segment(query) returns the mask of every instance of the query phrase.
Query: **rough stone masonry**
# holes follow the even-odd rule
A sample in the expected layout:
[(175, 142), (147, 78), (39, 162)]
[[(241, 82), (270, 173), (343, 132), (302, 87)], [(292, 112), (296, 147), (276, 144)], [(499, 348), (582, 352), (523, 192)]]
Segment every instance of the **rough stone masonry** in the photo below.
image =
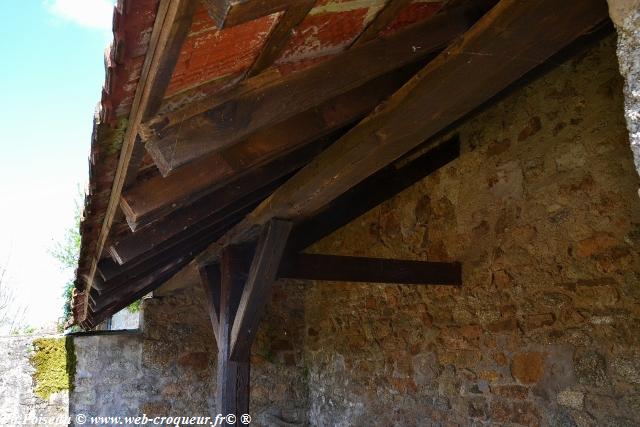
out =
[(608, 0), (611, 18), (615, 25), (618, 36), (618, 45), (617, 52), (620, 65), (620, 70), (625, 80), (624, 92), (625, 96), (625, 114), (629, 131), (629, 137), (637, 170), (640, 174), (640, 56), (637, 52), (640, 52), (640, 0)]
[[(463, 288), (333, 283), (278, 283), (252, 351), (252, 425), (366, 426), (640, 426), (640, 201), (636, 192), (639, 184), (625, 126), (623, 84), (616, 58), (616, 37), (612, 36), (498, 102), (452, 132), (459, 135), (463, 146), (460, 158), (312, 247), (319, 253), (463, 262)], [(199, 288), (183, 276), (175, 278), (187, 288), (158, 294), (144, 303), (144, 330), (140, 336), (75, 339), (78, 362), (75, 391), (71, 394), (71, 412), (196, 415), (215, 413), (215, 345)]]

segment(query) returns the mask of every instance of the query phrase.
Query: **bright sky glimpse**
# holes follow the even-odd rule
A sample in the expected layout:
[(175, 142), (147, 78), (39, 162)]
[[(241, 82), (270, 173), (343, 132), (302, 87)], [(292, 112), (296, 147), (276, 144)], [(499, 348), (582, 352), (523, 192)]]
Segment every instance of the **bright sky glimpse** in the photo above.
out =
[(4, 17), (0, 32), (0, 141), (0, 265), (7, 269), (7, 283), (16, 290), (20, 304), (27, 305), (27, 323), (34, 326), (50, 323), (62, 315), (62, 290), (72, 271), (62, 271), (58, 263), (48, 252), (54, 241), (61, 239), (66, 228), (73, 225), (74, 205), (79, 185), (83, 192), (87, 181), (87, 168), (93, 113), (99, 100), (104, 79), (103, 52), (111, 38), (110, 30), (113, 5), (112, 0), (27, 0), (0, 2), (0, 16)]

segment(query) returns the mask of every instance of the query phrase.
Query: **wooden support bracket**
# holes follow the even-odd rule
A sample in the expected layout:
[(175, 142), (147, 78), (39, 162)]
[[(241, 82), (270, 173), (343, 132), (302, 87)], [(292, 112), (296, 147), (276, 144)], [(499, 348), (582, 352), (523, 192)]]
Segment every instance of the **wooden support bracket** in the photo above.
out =
[(276, 280), (277, 274), (292, 226), (291, 222), (273, 219), (265, 226), (258, 242), (249, 273), (234, 322), (231, 337), (231, 351), (230, 355), (233, 360), (242, 360), (249, 357), (252, 342), (258, 328), (259, 323), (270, 296), (273, 282)]
[(200, 268), (201, 284), (205, 292), (207, 307), (213, 330), (217, 345), (220, 345), (219, 333), (220, 325), (220, 309), (221, 287), (221, 278), (220, 265), (215, 264), (214, 264)]
[(278, 277), (286, 278), (312, 280), (378, 283), (412, 284), (421, 285), (439, 285), (462, 286), (462, 271), (460, 263), (434, 262), (345, 256), (310, 254), (296, 254), (284, 258), (279, 270)]
[(230, 342), (232, 327), (236, 318), (241, 297), (246, 280), (251, 258), (251, 248), (246, 246), (231, 246), (224, 249), (220, 267), (221, 274), (218, 346), (218, 363), (217, 380), (218, 394), (217, 398), (219, 411), (223, 414), (235, 414), (238, 420), (242, 414), (249, 413), (250, 381), (250, 364), (248, 356), (240, 360), (230, 360)]

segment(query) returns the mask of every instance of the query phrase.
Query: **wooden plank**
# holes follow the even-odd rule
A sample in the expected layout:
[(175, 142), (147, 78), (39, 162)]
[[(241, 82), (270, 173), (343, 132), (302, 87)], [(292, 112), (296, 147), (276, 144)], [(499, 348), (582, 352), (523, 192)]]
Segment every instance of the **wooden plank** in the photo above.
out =
[(420, 261), (344, 256), (312, 254), (295, 254), (284, 257), (277, 277), (308, 280), (377, 283), (411, 284), (424, 285), (443, 285), (458, 286), (462, 285), (462, 271), (460, 263)]
[(458, 137), (454, 137), (424, 152), (414, 153), (379, 171), (351, 189), (336, 199), (321, 212), (313, 217), (296, 224), (290, 237), (287, 252), (295, 253), (299, 252), (354, 220), (385, 201), (390, 199), (402, 191), (459, 157), (460, 151), (460, 141)]
[(122, 210), (126, 213), (128, 223), (135, 230), (137, 226), (154, 221), (169, 212), (189, 204), (227, 184), (244, 171), (258, 167), (328, 135), (337, 130), (365, 116), (409, 79), (419, 68), (419, 64), (415, 64), (378, 78), (363, 86), (333, 99), (316, 108), (298, 115), (291, 119), (256, 133), (237, 145), (227, 148), (184, 166), (165, 178), (158, 176), (145, 181), (124, 192), (121, 201)]
[(114, 314), (128, 306), (133, 302), (141, 298), (159, 287), (172, 277), (188, 264), (195, 257), (196, 251), (188, 253), (183, 253), (184, 257), (176, 257), (170, 262), (153, 271), (153, 273), (135, 280), (121, 287), (119, 292), (115, 294), (107, 301), (97, 300), (98, 306), (88, 313), (89, 317), (88, 326), (82, 328), (87, 329), (94, 327), (108, 317)]
[[(113, 184), (104, 218), (96, 244), (96, 248), (87, 279), (87, 284), (90, 288), (96, 273), (97, 265), (109, 235), (113, 221), (118, 211), (119, 200), (125, 184), (131, 182), (131, 178), (139, 164), (134, 155), (139, 126), (143, 119), (152, 116), (155, 112), (158, 97), (162, 97), (166, 84), (166, 73), (170, 75), (173, 69), (168, 70), (164, 69), (175, 62), (174, 53), (176, 49), (176, 45), (181, 44), (180, 38), (186, 22), (195, 9), (195, 2), (191, 0), (161, 0), (158, 9), (147, 52), (133, 101), (126, 131), (124, 136)], [(87, 298), (90, 292), (85, 292)], [(83, 322), (81, 317), (77, 322)], [(88, 315), (85, 310), (84, 316)], [(133, 156), (135, 161), (131, 162)]]
[(272, 285), (276, 278), (281, 261), (292, 226), (292, 222), (273, 219), (265, 226), (257, 245), (235, 318), (232, 330), (230, 342), (231, 347), (230, 356), (231, 360), (245, 360), (249, 358), (251, 346), (266, 306), (270, 298)]
[(272, 30), (269, 35), (256, 59), (247, 74), (249, 77), (257, 75), (272, 65), (280, 56), (294, 30), (305, 18), (316, 2), (316, 0), (299, 0), (291, 3), (281, 15), (276, 25)]
[(251, 261), (252, 253), (252, 248), (232, 246), (224, 249), (220, 266), (221, 272), (220, 326), (219, 339), (217, 387), (218, 391), (218, 410), (223, 414), (234, 414), (239, 418), (243, 414), (249, 413), (249, 374), (250, 366), (248, 357), (240, 360), (231, 360), (230, 356), (231, 348), (231, 333)]
[[(152, 269), (146, 274), (134, 278), (129, 281), (122, 283), (111, 292), (97, 297), (95, 303), (90, 303), (94, 314), (107, 311), (116, 307), (124, 308), (136, 299), (158, 287), (190, 262), (199, 248), (195, 248), (190, 252), (184, 251)], [(110, 311), (111, 314), (116, 311)]]
[(150, 250), (120, 266), (115, 262), (105, 257), (99, 264), (101, 275), (104, 279), (100, 292), (103, 294), (114, 288), (118, 287), (135, 277), (145, 274), (183, 252), (191, 251), (195, 247), (205, 246), (213, 241), (241, 219), (252, 207), (248, 206), (237, 212), (206, 224), (188, 229), (174, 237), (163, 242)]
[(208, 11), (209, 15), (219, 28), (224, 29), (265, 16), (285, 10), (292, 4), (303, 0), (202, 0), (203, 4)]
[(170, 12), (164, 20), (163, 27), (167, 27), (168, 34), (163, 34), (163, 43), (161, 55), (155, 69), (155, 75), (148, 88), (148, 95), (142, 119), (144, 121), (148, 120), (159, 110), (167, 88), (169, 84), (183, 44), (190, 30), (197, 5), (197, 0), (173, 0), (170, 10)]
[(221, 273), (219, 265), (215, 264), (203, 267), (199, 271), (201, 280), (201, 284), (205, 292), (207, 308), (217, 345), (219, 344), (220, 314), (221, 281)]
[(354, 42), (352, 43), (352, 47), (360, 45), (376, 38), (380, 32), (390, 25), (399, 12), (410, 4), (413, 0), (389, 0), (372, 21), (367, 26)]
[[(146, 147), (160, 169), (167, 173), (206, 154), (237, 143), (256, 131), (282, 121), (315, 107), (328, 100), (356, 88), (377, 77), (426, 57), (439, 50), (453, 39), (463, 33), (478, 17), (476, 6), (456, 9), (444, 14), (437, 15), (424, 22), (396, 34), (387, 39), (374, 41), (348, 51), (316, 66), (281, 78), (266, 84), (260, 78), (258, 83), (253, 79), (248, 79), (233, 89), (232, 94), (226, 94), (222, 103), (215, 99), (205, 100), (196, 108), (190, 107), (188, 114), (193, 114), (201, 108), (206, 108), (194, 116), (187, 118), (183, 112), (170, 113), (183, 120), (160, 117), (146, 127), (145, 135), (156, 135), (155, 139), (148, 140)], [(167, 123), (177, 123), (167, 128)]]
[(292, 175), (281, 176), (287, 169), (269, 169), (261, 168), (244, 177), (236, 183), (232, 183), (207, 196), (196, 203), (172, 213), (164, 218), (148, 225), (113, 242), (109, 249), (113, 259), (120, 265), (129, 263), (147, 253), (165, 245), (166, 241), (183, 240), (185, 235), (197, 234), (213, 225), (237, 218), (239, 219), (263, 200), (288, 178)]
[[(367, 177), (419, 144), (480, 106), (560, 50), (607, 18), (606, 4), (599, 0), (585, 0), (580, 3), (550, 0), (533, 0), (525, 2), (514, 0), (502, 0), (457, 42), (430, 63), (381, 107), (360, 123), (281, 187), (268, 199), (216, 244), (223, 246), (253, 238), (256, 229), (274, 217), (299, 220), (310, 217), (336, 198)], [(212, 248), (212, 253), (206, 252), (198, 260), (204, 260), (215, 254), (217, 249)]]

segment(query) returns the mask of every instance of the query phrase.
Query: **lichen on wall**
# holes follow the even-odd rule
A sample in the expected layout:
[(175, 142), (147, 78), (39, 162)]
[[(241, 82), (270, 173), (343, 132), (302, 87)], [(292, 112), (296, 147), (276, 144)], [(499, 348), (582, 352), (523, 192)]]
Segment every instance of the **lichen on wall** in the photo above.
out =
[(34, 351), (30, 360), (35, 369), (33, 374), (33, 378), (35, 385), (34, 392), (39, 397), (46, 400), (54, 393), (71, 390), (74, 381), (76, 361), (72, 338), (67, 337), (62, 337), (58, 338), (38, 338), (33, 341)]

